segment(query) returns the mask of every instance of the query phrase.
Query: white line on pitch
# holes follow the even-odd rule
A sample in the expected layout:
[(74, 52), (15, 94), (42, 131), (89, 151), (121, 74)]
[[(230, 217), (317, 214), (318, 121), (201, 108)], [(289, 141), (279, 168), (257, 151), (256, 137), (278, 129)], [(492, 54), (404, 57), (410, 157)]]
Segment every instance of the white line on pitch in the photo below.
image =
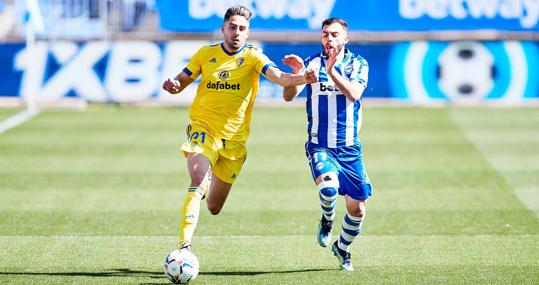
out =
[(39, 113), (39, 110), (36, 108), (28, 108), (0, 123), (0, 134), (25, 122)]

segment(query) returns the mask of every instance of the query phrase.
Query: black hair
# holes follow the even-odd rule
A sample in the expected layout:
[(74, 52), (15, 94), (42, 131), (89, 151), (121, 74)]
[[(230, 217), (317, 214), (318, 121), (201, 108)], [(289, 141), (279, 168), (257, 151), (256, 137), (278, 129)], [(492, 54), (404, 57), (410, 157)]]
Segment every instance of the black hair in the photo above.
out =
[(348, 30), (348, 25), (346, 21), (340, 18), (328, 18), (322, 22), (322, 28), (325, 26), (332, 25), (330, 24), (339, 23), (347, 32)]
[(245, 18), (249, 21), (252, 15), (252, 12), (248, 8), (244, 6), (239, 5), (237, 6), (233, 6), (227, 9), (227, 10), (224, 16), (224, 20), (225, 22), (229, 20), (232, 16), (236, 16), (236, 15), (245, 17)]

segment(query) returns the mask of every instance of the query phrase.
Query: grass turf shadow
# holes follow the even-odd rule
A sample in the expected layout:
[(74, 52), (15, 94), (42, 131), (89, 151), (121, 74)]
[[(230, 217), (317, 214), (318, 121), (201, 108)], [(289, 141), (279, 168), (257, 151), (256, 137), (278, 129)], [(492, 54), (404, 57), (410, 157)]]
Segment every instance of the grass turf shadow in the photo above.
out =
[(33, 276), (31, 275), (42, 276), (75, 276), (98, 277), (117, 277), (138, 276), (142, 276), (154, 278), (160, 278), (164, 276), (162, 272), (155, 272), (147, 271), (133, 270), (125, 268), (119, 269), (110, 269), (109, 271), (101, 272), (5, 272), (0, 272), (0, 276), (3, 275), (26, 275)]
[[(135, 270), (124, 268), (117, 269), (112, 269), (102, 272), (4, 272), (0, 272), (0, 276), (18, 275), (37, 276), (56, 276), (75, 277), (79, 276), (88, 277), (131, 277), (135, 276), (146, 277), (154, 279), (160, 278), (164, 278), (164, 274), (162, 272)], [(280, 274), (297, 273), (321, 271), (333, 271), (338, 269), (301, 269), (299, 270), (251, 271), (206, 271), (200, 272), (200, 275), (221, 276), (252, 276), (268, 274)], [(160, 283), (139, 283), (142, 285), (158, 284)]]

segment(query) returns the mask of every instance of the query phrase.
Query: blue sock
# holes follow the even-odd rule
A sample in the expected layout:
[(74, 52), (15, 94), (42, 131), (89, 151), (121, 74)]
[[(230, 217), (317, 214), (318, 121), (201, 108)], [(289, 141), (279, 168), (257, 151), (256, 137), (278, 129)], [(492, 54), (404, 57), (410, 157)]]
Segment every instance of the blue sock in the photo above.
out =
[(352, 216), (347, 212), (343, 220), (342, 229), (339, 238), (338, 243), (338, 247), (342, 250), (349, 252), (351, 244), (354, 240), (360, 233), (363, 222), (363, 217), (358, 217)]
[(321, 189), (320, 188), (319, 195), (320, 201), (323, 214), (326, 220), (333, 221), (335, 218), (335, 209), (337, 194), (337, 189), (336, 189), (332, 187), (325, 187)]

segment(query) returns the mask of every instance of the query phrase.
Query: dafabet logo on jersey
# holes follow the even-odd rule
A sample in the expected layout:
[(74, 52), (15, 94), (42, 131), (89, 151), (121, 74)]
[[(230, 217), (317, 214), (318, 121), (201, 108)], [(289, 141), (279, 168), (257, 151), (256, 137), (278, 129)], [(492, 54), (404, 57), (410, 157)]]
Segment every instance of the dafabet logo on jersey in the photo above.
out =
[(232, 84), (227, 83), (229, 82), (224, 82), (218, 81), (214, 83), (214, 82), (209, 81), (206, 86), (208, 89), (221, 90), (240, 90), (240, 83)]

